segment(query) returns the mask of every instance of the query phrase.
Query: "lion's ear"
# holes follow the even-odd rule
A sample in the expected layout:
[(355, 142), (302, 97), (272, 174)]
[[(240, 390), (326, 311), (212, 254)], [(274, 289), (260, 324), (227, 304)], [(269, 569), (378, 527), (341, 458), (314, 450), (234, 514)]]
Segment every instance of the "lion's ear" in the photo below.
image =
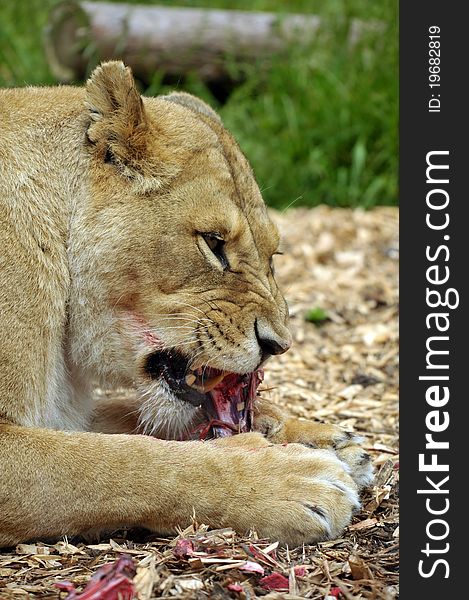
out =
[(186, 107), (195, 112), (202, 114), (215, 120), (221, 124), (222, 122), (218, 114), (206, 103), (199, 98), (190, 94), (183, 92), (173, 92), (167, 95), (159, 96), (164, 100), (169, 101)]
[(90, 124), (87, 131), (88, 139), (102, 150), (103, 157), (113, 156), (123, 163), (128, 164), (132, 162), (133, 157), (141, 156), (146, 143), (147, 121), (142, 99), (136, 87), (130, 68), (124, 66), (121, 61), (111, 61), (102, 64), (94, 70), (86, 85), (86, 103), (90, 116)]

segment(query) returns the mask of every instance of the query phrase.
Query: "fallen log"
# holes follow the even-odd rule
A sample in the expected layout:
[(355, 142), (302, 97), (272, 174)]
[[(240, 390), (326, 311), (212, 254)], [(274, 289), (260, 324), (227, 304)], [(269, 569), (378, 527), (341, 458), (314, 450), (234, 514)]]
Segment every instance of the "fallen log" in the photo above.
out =
[(294, 14), (282, 15), (260, 12), (117, 4), (101, 2), (80, 2), (69, 0), (55, 6), (50, 13), (44, 36), (45, 51), (51, 70), (58, 80), (65, 82), (84, 78), (88, 67), (104, 59), (120, 58), (131, 67), (138, 78), (149, 81), (156, 71), (178, 76), (194, 71), (206, 81), (213, 81), (227, 76), (227, 59), (250, 62), (260, 58), (266, 58), (288, 46), (292, 41), (311, 40), (319, 27), (319, 18), (315, 16)]

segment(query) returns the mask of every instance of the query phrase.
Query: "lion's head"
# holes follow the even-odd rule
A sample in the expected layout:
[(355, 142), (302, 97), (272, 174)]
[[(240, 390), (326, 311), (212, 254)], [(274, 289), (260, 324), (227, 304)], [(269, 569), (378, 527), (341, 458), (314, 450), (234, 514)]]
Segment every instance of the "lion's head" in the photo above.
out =
[(72, 220), (70, 239), (74, 308), (70, 323), (73, 339), (72, 360), (100, 372), (104, 377), (135, 382), (143, 400), (141, 418), (145, 430), (159, 435), (179, 437), (201, 419), (212, 389), (223, 390), (223, 381), (229, 380), (232, 388), (248, 386), (267, 357), (287, 351), (292, 340), (287, 327), (288, 309), (274, 279), (272, 256), (278, 251), (279, 233), (269, 217), (250, 166), (217, 114), (206, 104), (190, 95), (177, 93), (155, 98), (140, 98), (129, 69), (118, 61), (100, 65), (88, 80), (85, 146), (89, 169), (87, 201), (79, 202)]

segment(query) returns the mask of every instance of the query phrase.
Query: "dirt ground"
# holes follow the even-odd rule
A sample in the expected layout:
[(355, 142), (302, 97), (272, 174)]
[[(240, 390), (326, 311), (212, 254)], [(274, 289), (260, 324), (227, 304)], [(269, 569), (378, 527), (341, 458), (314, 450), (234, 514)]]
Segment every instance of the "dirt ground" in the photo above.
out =
[[(295, 344), (289, 352), (272, 360), (267, 367), (263, 394), (298, 416), (337, 423), (360, 432), (373, 458), (376, 474), (375, 485), (362, 494), (363, 507), (340, 539), (295, 549), (278, 547), (272, 540), (259, 540), (254, 533), (248, 538), (241, 538), (229, 529), (211, 531), (197, 522), (172, 540), (158, 538), (136, 530), (114, 532), (113, 536), (92, 544), (73, 539), (50, 545), (39, 542), (0, 552), (0, 598), (67, 598), (67, 592), (58, 590), (54, 583), (69, 581), (80, 591), (100, 567), (126, 554), (131, 555), (137, 575), (128, 575), (139, 600), (148, 600), (153, 597), (238, 599), (245, 600), (261, 597), (271, 600), (283, 598), (341, 599), (370, 598), (390, 600), (398, 597), (398, 472), (398, 210), (393, 208), (378, 208), (369, 212), (320, 207), (313, 210), (295, 209), (283, 214), (272, 213), (284, 237), (284, 255), (276, 257), (277, 276), (289, 302)], [(86, 599), (117, 600), (117, 595), (99, 596), (85, 595)], [(305, 320), (313, 308), (313, 322)]]

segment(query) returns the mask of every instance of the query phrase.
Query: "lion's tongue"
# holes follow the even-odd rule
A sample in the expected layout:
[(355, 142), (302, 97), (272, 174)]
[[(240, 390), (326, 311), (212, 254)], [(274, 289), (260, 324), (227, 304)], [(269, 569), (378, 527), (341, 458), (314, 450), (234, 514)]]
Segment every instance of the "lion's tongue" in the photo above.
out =
[(214, 424), (212, 431), (214, 437), (230, 436), (234, 433), (251, 431), (252, 423), (252, 413), (254, 400), (256, 396), (258, 386), (263, 381), (263, 371), (260, 369), (252, 373), (244, 375), (232, 374), (226, 375), (223, 379), (214, 389), (210, 391), (210, 395), (216, 415), (216, 420), (223, 424)]

